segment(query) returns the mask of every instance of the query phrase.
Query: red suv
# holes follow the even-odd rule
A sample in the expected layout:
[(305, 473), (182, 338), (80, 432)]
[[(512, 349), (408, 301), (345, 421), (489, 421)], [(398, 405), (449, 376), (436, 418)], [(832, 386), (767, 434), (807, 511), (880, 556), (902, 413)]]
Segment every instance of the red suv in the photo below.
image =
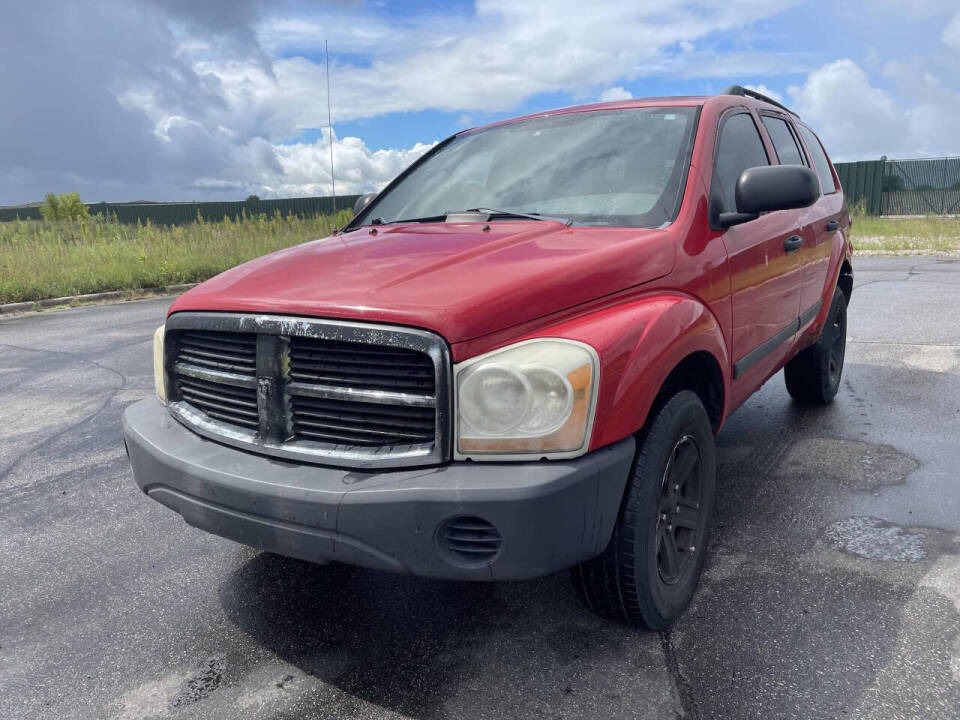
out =
[(691, 601), (704, 561), (717, 476), (714, 437), (727, 416), (782, 367), (790, 394), (801, 403), (828, 403), (837, 392), (844, 357), (846, 310), (852, 287), (848, 210), (835, 173), (818, 138), (795, 114), (768, 98), (736, 86), (718, 96), (631, 100), (546, 112), (459, 133), (437, 145), (375, 197), (361, 198), (353, 222), (331, 236), (253, 260), (203, 283), (177, 299), (154, 339), (156, 398), (133, 404), (124, 414), (125, 440), (137, 485), (194, 526), (272, 552), (314, 561), (336, 561), (422, 576), (471, 580), (527, 579), (569, 568), (586, 605), (608, 616), (662, 629)]

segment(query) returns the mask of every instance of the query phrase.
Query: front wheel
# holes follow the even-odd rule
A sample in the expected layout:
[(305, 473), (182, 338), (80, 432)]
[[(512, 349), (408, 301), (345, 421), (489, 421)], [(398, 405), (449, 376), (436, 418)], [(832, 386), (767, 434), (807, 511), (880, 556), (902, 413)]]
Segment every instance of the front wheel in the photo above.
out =
[(694, 595), (704, 562), (716, 481), (716, 463), (713, 433), (709, 418), (698, 396), (690, 391), (680, 391), (665, 403), (640, 437), (640, 443), (621, 511), (608, 546), (601, 555), (571, 569), (575, 586), (586, 605), (601, 615), (656, 630), (665, 628), (684, 611)]
[(815, 405), (830, 403), (838, 392), (844, 363), (847, 322), (847, 300), (843, 291), (836, 287), (824, 326), (816, 343), (800, 352), (784, 366), (784, 377), (788, 392), (798, 402)]

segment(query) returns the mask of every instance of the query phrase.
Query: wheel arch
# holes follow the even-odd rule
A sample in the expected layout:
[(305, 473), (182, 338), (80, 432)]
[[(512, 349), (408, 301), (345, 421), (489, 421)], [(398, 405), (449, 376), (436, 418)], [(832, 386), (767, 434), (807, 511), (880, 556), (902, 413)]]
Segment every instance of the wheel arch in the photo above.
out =
[(653, 414), (652, 410), (682, 390), (690, 390), (699, 397), (708, 415), (714, 432), (718, 431), (723, 419), (725, 396), (725, 389), (721, 367), (716, 357), (707, 350), (699, 350), (691, 353), (685, 357), (671, 370), (658, 392), (649, 415)]
[(852, 266), (848, 258), (844, 258), (841, 264), (838, 278), (837, 279), (837, 285), (844, 293), (849, 303), (853, 288), (853, 271)]

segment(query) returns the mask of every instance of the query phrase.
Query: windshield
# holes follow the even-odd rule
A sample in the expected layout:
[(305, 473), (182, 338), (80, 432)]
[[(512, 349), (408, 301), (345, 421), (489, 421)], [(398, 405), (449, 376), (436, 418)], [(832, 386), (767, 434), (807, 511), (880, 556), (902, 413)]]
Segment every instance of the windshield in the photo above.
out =
[(515, 122), (457, 136), (419, 164), (364, 211), (358, 221), (363, 224), (414, 219), (442, 219), (447, 213), (479, 208), (494, 208), (500, 211), (568, 218), (574, 224), (656, 227), (673, 220), (678, 211), (696, 116), (695, 107), (655, 107), (573, 113)]

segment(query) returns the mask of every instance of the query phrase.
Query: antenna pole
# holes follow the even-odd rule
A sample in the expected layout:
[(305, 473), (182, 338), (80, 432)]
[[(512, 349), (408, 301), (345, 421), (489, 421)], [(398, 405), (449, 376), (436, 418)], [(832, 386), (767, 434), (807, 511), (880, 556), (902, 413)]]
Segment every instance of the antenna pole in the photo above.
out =
[(333, 142), (333, 136), (331, 112), (330, 75), (328, 41), (325, 39), (326, 77), (328, 108), (328, 136), (330, 160), (331, 183), (333, 203), (334, 231), (337, 232), (337, 214), (336, 193), (334, 173)]

